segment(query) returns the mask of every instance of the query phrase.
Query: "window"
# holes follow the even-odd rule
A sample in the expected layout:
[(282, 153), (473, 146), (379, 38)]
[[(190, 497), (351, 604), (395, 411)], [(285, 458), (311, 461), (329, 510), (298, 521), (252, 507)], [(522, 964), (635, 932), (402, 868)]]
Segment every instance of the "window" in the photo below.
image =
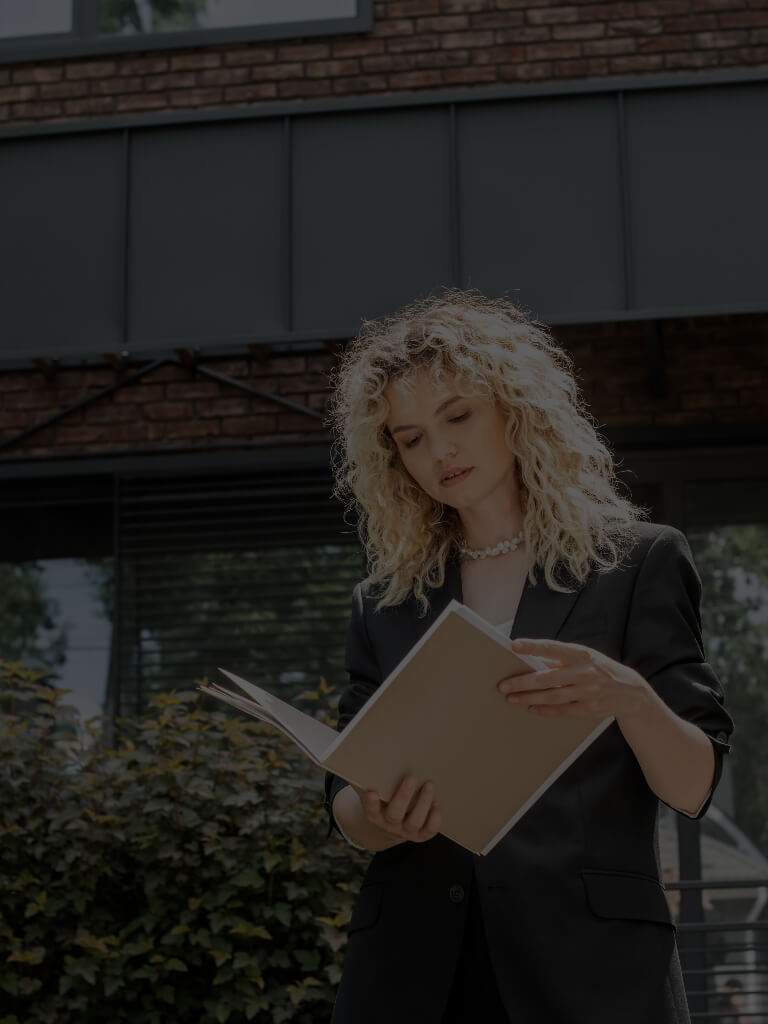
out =
[(372, 25), (372, 0), (2, 0), (0, 7), (0, 59), (7, 61), (192, 46), (265, 39), (369, 31)]

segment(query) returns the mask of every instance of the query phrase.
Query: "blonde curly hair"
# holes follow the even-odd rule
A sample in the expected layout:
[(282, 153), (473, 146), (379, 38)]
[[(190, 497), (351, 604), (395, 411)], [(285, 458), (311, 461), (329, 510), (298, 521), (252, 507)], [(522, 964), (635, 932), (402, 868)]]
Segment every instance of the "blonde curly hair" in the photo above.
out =
[(507, 416), (505, 439), (516, 460), (522, 507), (524, 538), (531, 557), (528, 579), (536, 585), (535, 567), (540, 565), (549, 588), (571, 592), (555, 575), (563, 568), (579, 584), (593, 568), (604, 573), (615, 568), (635, 541), (631, 524), (648, 513), (618, 493), (613, 457), (598, 435), (575, 382), (572, 359), (554, 340), (549, 330), (506, 297), (491, 299), (474, 289), (445, 288), (442, 294), (414, 300), (393, 315), (364, 322), (357, 336), (344, 351), (331, 376), (332, 391), (326, 421), (332, 432), (333, 495), (357, 515), (357, 530), (368, 561), (368, 583), (382, 585), (376, 609), (401, 603), (413, 594), (423, 615), (430, 607), (426, 589), (443, 586), (447, 559), (458, 552), (463, 530), (457, 510), (430, 497), (408, 473), (386, 425), (390, 408), (384, 392), (391, 382), (407, 388), (416, 369), (425, 369), (437, 385), (452, 374), (459, 393), (484, 395), (495, 400)]

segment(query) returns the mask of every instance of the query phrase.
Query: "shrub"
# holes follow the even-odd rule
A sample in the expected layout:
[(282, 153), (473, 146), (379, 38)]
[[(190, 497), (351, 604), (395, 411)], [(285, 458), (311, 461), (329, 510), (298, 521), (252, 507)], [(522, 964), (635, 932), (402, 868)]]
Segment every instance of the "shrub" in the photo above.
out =
[[(62, 704), (65, 691), (46, 686), (31, 671), (0, 665), (0, 1024), (86, 1024), (107, 1019), (142, 1024), (254, 1022), (311, 1024), (328, 1019), (342, 963), (346, 926), (367, 857), (332, 838), (326, 841), (327, 821), (322, 805), (322, 775), (277, 732), (243, 716), (211, 708), (214, 701), (194, 691), (155, 696), (150, 714), (135, 720), (119, 720), (114, 750), (100, 745), (95, 720), (84, 727), (92, 742), (84, 745), (74, 710)], [(323, 682), (311, 699), (331, 693)]]

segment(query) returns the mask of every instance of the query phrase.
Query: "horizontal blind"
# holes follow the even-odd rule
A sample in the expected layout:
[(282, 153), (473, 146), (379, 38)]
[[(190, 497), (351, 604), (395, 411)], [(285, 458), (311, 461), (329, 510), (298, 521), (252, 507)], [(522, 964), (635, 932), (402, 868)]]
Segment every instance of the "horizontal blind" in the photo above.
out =
[(191, 689), (199, 679), (223, 680), (216, 668), (222, 666), (287, 699), (326, 680), (334, 686), (345, 683), (344, 652), (353, 585), (361, 578), (363, 561), (354, 525), (344, 522), (340, 505), (330, 497), (330, 472), (310, 468), (281, 473), (216, 474), (205, 477), (122, 478), (118, 488), (120, 714), (134, 714), (146, 710), (151, 695), (175, 689)]

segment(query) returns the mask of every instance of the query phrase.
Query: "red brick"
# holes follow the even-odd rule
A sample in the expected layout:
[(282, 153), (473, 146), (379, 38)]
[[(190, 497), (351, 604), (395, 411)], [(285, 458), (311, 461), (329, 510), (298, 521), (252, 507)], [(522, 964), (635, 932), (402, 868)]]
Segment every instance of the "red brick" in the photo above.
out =
[(45, 99), (81, 97), (88, 94), (89, 90), (89, 84), (85, 81), (65, 81), (56, 83), (44, 84), (39, 87), (39, 94), (41, 98)]
[(224, 63), (227, 65), (242, 65), (261, 64), (274, 62), (276, 58), (276, 53), (273, 47), (254, 46), (229, 50), (224, 56)]
[(62, 106), (60, 102), (51, 101), (43, 102), (39, 101), (37, 102), (19, 103), (13, 104), (12, 109), (14, 119), (24, 119), (37, 120), (47, 118), (53, 118), (61, 114), (62, 110)]
[(279, 430), (281, 434), (285, 431), (297, 431), (301, 433), (306, 433), (326, 430), (321, 421), (317, 418), (303, 415), (299, 413), (281, 412), (278, 417)]
[(385, 48), (384, 39), (374, 39), (367, 37), (362, 39), (338, 39), (332, 43), (332, 58), (338, 58), (357, 57), (361, 58), (383, 53)]
[(165, 421), (187, 419), (192, 417), (193, 413), (193, 407), (190, 401), (182, 402), (165, 401), (161, 402), (144, 404), (142, 408), (144, 418), (150, 421)]
[(740, 46), (745, 44), (748, 40), (748, 33), (745, 31), (732, 31), (728, 32), (703, 32), (694, 34), (694, 41), (697, 46), (703, 48), (719, 47)]
[(167, 100), (164, 94), (129, 94), (117, 97), (115, 101), (116, 111), (122, 112), (145, 111), (163, 109), (168, 106)]
[(222, 385), (212, 380), (201, 379), (195, 381), (191, 380), (176, 382), (172, 382), (167, 385), (166, 394), (169, 399), (215, 398), (221, 394)]
[(163, 422), (143, 422), (125, 423), (112, 428), (112, 440), (117, 443), (138, 442), (156, 442), (164, 439), (167, 425)]
[(239, 86), (226, 87), (224, 91), (224, 96), (225, 102), (244, 103), (275, 98), (277, 95), (277, 83), (266, 82), (264, 83), (252, 83), (247, 85)]
[[(377, 32), (379, 36), (385, 39), (401, 36), (411, 36), (414, 32), (414, 21), (407, 19), (397, 19), (388, 21), (383, 23), (378, 27)], [(389, 45), (385, 44), (389, 50)]]
[(496, 31), (494, 35), (495, 42), (498, 44), (512, 44), (545, 41), (549, 40), (552, 36), (552, 30), (547, 26), (534, 27), (532, 26), (521, 26), (517, 28), (515, 27), (505, 30)]
[(664, 58), (664, 65), (666, 69), (676, 70), (687, 69), (697, 69), (717, 66), (719, 62), (719, 56), (718, 51), (710, 51), (708, 52), (676, 53), (667, 54)]
[(440, 37), (437, 33), (432, 35), (423, 35), (391, 39), (387, 45), (387, 52), (396, 53), (404, 53), (420, 51), (436, 50), (440, 48)]
[(553, 67), (553, 74), (555, 78), (575, 77), (597, 77), (607, 74), (609, 70), (608, 58), (592, 58), (569, 61), (557, 61)]
[(250, 412), (250, 399), (245, 396), (241, 398), (220, 398), (207, 401), (195, 401), (194, 406), (194, 415), (205, 418), (243, 416)]
[(442, 71), (442, 79), (445, 84), (470, 84), (491, 83), (498, 80), (498, 72), (496, 66), (492, 65), (487, 67), (478, 66), (455, 68), (447, 68)]
[[(362, 72), (382, 72), (407, 70), (413, 66), (414, 58), (405, 55), (381, 54), (361, 59)], [(425, 56), (423, 53), (416, 56)]]
[(220, 68), (201, 72), (197, 76), (200, 86), (219, 85), (234, 85), (249, 81), (250, 71), (248, 67), (224, 67)]
[(558, 25), (553, 27), (552, 32), (552, 37), (557, 40), (591, 39), (604, 37), (606, 29), (604, 24), (598, 23), (596, 24), (590, 24)]
[[(328, 96), (331, 92), (332, 83), (322, 80), (307, 81), (303, 80), (283, 81), (277, 83), (279, 98), (303, 98)], [(338, 79), (333, 85), (357, 82), (356, 78)], [(356, 88), (350, 84), (349, 89)]]
[(271, 81), (295, 79), (300, 79), (304, 72), (303, 64), (297, 63), (291, 64), (279, 64), (267, 67), (261, 66), (254, 66), (251, 70), (251, 81), (262, 81), (267, 80)]
[[(19, 84), (30, 83), (49, 83), (59, 81), (63, 78), (63, 65), (52, 65), (46, 64), (29, 67), (18, 67), (13, 69), (12, 77), (14, 82)], [(10, 77), (11, 71), (2, 72), (5, 76), (6, 82)], [(2, 83), (2, 78), (0, 78), (0, 83)]]
[(169, 67), (169, 60), (167, 56), (159, 55), (155, 56), (127, 56), (119, 59), (117, 73), (123, 75), (149, 75), (158, 74), (167, 71)]
[(333, 78), (348, 75), (358, 74), (360, 70), (360, 65), (358, 59), (350, 59), (344, 60), (336, 59), (338, 60), (319, 61), (306, 64), (305, 73), (308, 78)]
[(111, 97), (86, 97), (86, 98), (74, 100), (67, 100), (64, 104), (64, 110), (67, 115), (78, 117), (111, 113), (114, 109), (114, 99)]
[(411, 89), (426, 88), (440, 85), (442, 81), (440, 72), (436, 70), (421, 70), (417, 71), (410, 71), (397, 73), (390, 76), (389, 82), (391, 89)]
[(4, 88), (0, 88), (0, 102), (10, 102), (8, 103), (22, 102), (35, 99), (38, 95), (38, 85), (17, 85)]
[(675, 18), (665, 18), (662, 22), (665, 32), (669, 33), (688, 32), (699, 30), (717, 29), (717, 15), (711, 14), (701, 14), (699, 15), (687, 15), (683, 17)]
[(583, 42), (583, 51), (585, 56), (599, 56), (623, 54), (636, 52), (637, 48), (637, 41), (632, 38), (618, 38), (614, 39), (608, 39)]
[(545, 8), (539, 10), (530, 10), (527, 14), (527, 20), (531, 25), (572, 23), (579, 20), (579, 12), (577, 8), (573, 6), (563, 6), (559, 7)]
[(85, 418), (88, 423), (101, 424), (124, 422), (131, 422), (139, 418), (141, 412), (135, 405), (121, 404), (106, 401), (98, 403), (87, 409)]
[(493, 0), (442, 0), (441, 5), (441, 10), (449, 13), (458, 12), (473, 12), (492, 11), (495, 5)]
[(440, 47), (446, 49), (455, 48), (480, 47), (492, 45), (494, 41), (494, 35), (492, 31), (487, 30), (483, 31), (453, 32), (446, 33), (440, 36)]
[(415, 22), (416, 32), (453, 32), (466, 30), (469, 26), (469, 18), (465, 15), (453, 15), (451, 16), (437, 16), (417, 18)]
[(170, 60), (170, 68), (172, 71), (181, 70), (201, 70), (219, 67), (221, 64), (221, 54), (217, 52), (213, 52), (209, 50), (203, 50), (196, 52), (183, 54), (172, 56)]
[(386, 4), (386, 18), (394, 18), (409, 17), (417, 15), (436, 14), (440, 13), (440, 0), (392, 0)]
[[(578, 7), (580, 21), (609, 21), (616, 18), (632, 18), (641, 13), (636, 10), (636, 3), (622, 2), (613, 2), (615, 3), (586, 4)], [(674, 0), (680, 2), (687, 4), (687, 0)]]
[(92, 83), (92, 91), (94, 94), (107, 95), (111, 95), (125, 93), (138, 92), (142, 91), (144, 79), (139, 76), (118, 76), (97, 81)]
[(173, 88), (185, 88), (194, 87), (197, 81), (197, 76), (195, 72), (176, 72), (147, 76), (141, 79), (144, 91), (153, 92)]
[(172, 107), (197, 107), (214, 104), (221, 103), (224, 96), (220, 87), (210, 87), (205, 89), (201, 88), (186, 90), (174, 91), (170, 93), (170, 102)]
[(190, 371), (185, 367), (177, 363), (170, 363), (162, 366), (148, 373), (143, 379), (144, 383), (149, 382), (153, 384), (161, 382), (191, 380)]
[(4, 70), (0, 68), (0, 86), (5, 86), (10, 84), (11, 80), (11, 75), (10, 70)]
[(479, 68), (488, 65), (496, 65), (521, 62), (525, 56), (525, 48), (521, 46), (496, 46), (477, 51), (472, 51), (470, 55), (470, 63), (472, 67)]
[(274, 356), (269, 363), (269, 369), (271, 374), (283, 375), (284, 374), (296, 374), (304, 372), (306, 365), (305, 357), (300, 355)]
[(582, 55), (582, 44), (575, 42), (553, 42), (549, 43), (532, 44), (525, 47), (526, 58), (530, 61), (576, 58)]
[[(414, 54), (410, 62), (415, 71), (424, 68), (466, 66), (469, 61), (469, 51), (455, 50), (442, 51)], [(478, 69), (465, 67), (465, 70), (472, 74), (478, 75)]]
[(277, 434), (277, 417), (274, 413), (265, 415), (240, 418), (228, 418), (222, 421), (220, 427), (221, 436), (238, 437), (248, 437), (256, 435)]
[(616, 74), (630, 74), (638, 72), (642, 73), (661, 70), (665, 67), (664, 56), (646, 54), (611, 58), (609, 62), (610, 72)]
[(768, 9), (763, 10), (757, 10), (737, 12), (726, 12), (718, 15), (718, 20), (720, 27), (725, 28), (754, 27), (761, 27), (768, 26)]
[(165, 427), (165, 435), (168, 440), (201, 438), (220, 435), (221, 430), (219, 420), (212, 419), (210, 420), (195, 420), (183, 422), (167, 423)]
[(524, 82), (546, 80), (552, 78), (552, 64), (546, 60), (536, 63), (524, 63), (500, 66), (498, 70), (500, 79), (507, 81)]
[(161, 401), (165, 394), (165, 385), (161, 383), (150, 384), (140, 383), (129, 385), (113, 393), (110, 400), (115, 403), (128, 403), (142, 405), (146, 403)]
[(84, 62), (69, 63), (65, 66), (65, 72), (66, 78), (74, 80), (79, 79), (101, 79), (108, 76), (116, 74), (117, 66), (115, 60), (91, 60)]
[(498, 29), (503, 30), (514, 26), (523, 24), (523, 12), (515, 13), (511, 12), (501, 13), (497, 12), (495, 13), (472, 14), (470, 18), (470, 23), (473, 28), (480, 29)]
[(719, 391), (707, 391), (686, 393), (681, 396), (681, 405), (683, 409), (693, 409), (712, 408), (720, 406), (725, 406), (736, 405), (738, 402), (738, 396), (735, 391)]
[(284, 62), (298, 61), (302, 62), (307, 61), (328, 59), (331, 55), (330, 46), (325, 43), (306, 43), (308, 44), (286, 45), (278, 46), (277, 59)]
[[(13, 392), (24, 391), (31, 385), (30, 377), (27, 373), (9, 372), (2, 372), (0, 375), (0, 392)], [(0, 397), (0, 409), (3, 405), (4, 399)]]
[(250, 368), (248, 358), (242, 358), (214, 362), (209, 368), (220, 374), (230, 377), (241, 378), (250, 376)]
[(651, 37), (643, 39), (639, 39), (637, 43), (637, 49), (638, 53), (651, 53), (658, 52), (667, 53), (677, 51), (687, 51), (693, 49), (693, 37), (689, 34), (679, 34), (671, 36), (665, 34), (658, 37)]
[(661, 20), (657, 18), (648, 18), (644, 19), (619, 19), (608, 23), (608, 35), (613, 36), (626, 34), (631, 35), (655, 35), (662, 32), (663, 28)]
[(765, 387), (761, 388), (753, 387), (751, 388), (741, 389), (739, 393), (739, 403), (744, 406), (758, 404), (765, 410), (768, 406), (768, 388)]
[(57, 444), (68, 445), (92, 444), (99, 442), (107, 442), (110, 438), (110, 431), (106, 425), (87, 425), (76, 425), (72, 426), (64, 425), (57, 426), (56, 437)]

